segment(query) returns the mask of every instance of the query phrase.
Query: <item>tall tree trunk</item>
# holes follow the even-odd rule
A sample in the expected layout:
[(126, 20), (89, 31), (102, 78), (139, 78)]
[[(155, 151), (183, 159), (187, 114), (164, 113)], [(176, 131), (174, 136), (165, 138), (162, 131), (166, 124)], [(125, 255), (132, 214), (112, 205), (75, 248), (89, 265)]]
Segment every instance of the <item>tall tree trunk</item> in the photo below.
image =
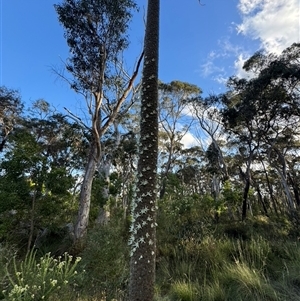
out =
[(248, 198), (249, 191), (251, 182), (251, 165), (252, 159), (250, 162), (250, 159), (247, 163), (247, 169), (245, 173), (243, 172), (241, 168), (240, 169), (241, 176), (244, 177), (245, 184), (243, 192), (242, 212), (242, 220), (245, 220), (247, 216)]
[(147, 20), (144, 45), (144, 61), (142, 83), (141, 114), (138, 169), (136, 196), (133, 201), (132, 208), (132, 219), (130, 244), (131, 248), (129, 298), (130, 301), (152, 301), (154, 296), (156, 254), (156, 228), (157, 168), (158, 142), (158, 61), (159, 39), (159, 0), (148, 0), (147, 16)]
[(242, 215), (242, 220), (245, 220), (247, 216), (248, 200), (248, 196), (250, 188), (251, 182), (251, 167), (253, 160), (254, 154), (254, 150), (253, 148), (250, 152), (248, 160), (246, 164), (247, 168), (246, 167), (246, 171), (244, 174), (240, 167), (241, 174), (244, 176), (245, 184), (245, 185), (243, 193)]
[(264, 171), (267, 183), (268, 188), (269, 190), (270, 196), (272, 203), (272, 205), (276, 214), (277, 217), (279, 217), (279, 213), (278, 212), (275, 197), (274, 199), (273, 189), (269, 179), (268, 173), (265, 167), (265, 165), (262, 159), (261, 162), (263, 166)]
[(214, 145), (218, 152), (218, 158), (220, 169), (222, 170), (223, 176), (223, 183), (229, 179), (229, 175), (227, 165), (224, 159), (224, 157), (222, 151), (217, 142), (214, 138), (212, 134), (211, 137), (211, 138)]
[(269, 217), (268, 211), (265, 203), (263, 199), (261, 191), (258, 183), (255, 183), (255, 187), (258, 195), (258, 199), (261, 204), (263, 208), (263, 210), (266, 216)]
[(169, 172), (171, 168), (172, 160), (173, 151), (174, 147), (173, 148), (174, 141), (174, 137), (172, 136), (171, 140), (169, 153), (168, 158), (164, 172), (162, 174), (162, 181), (159, 198), (162, 199), (163, 199), (164, 195), (165, 195), (167, 183), (168, 177)]
[[(268, 156), (270, 164), (276, 170), (280, 177), (283, 188), (284, 189), (287, 200), (287, 204), (290, 212), (294, 211), (296, 208), (292, 195), (290, 188), (287, 181), (287, 172), (286, 161), (284, 155), (280, 150), (273, 146), (269, 151)], [(277, 162), (272, 162), (271, 157), (271, 151), (274, 150), (277, 155)], [(281, 165), (279, 168), (278, 163)]]
[(250, 187), (250, 175), (246, 175), (245, 184), (243, 195), (242, 213), (242, 220), (245, 220), (247, 215), (248, 198), (248, 195)]
[(87, 164), (85, 170), (84, 178), (82, 184), (80, 194), (80, 202), (79, 206), (77, 222), (75, 226), (74, 233), (74, 240), (75, 240), (74, 244), (76, 249), (80, 249), (84, 246), (86, 236), (89, 219), (90, 203), (92, 188), (93, 179), (98, 161), (99, 161), (99, 155), (97, 149), (97, 143), (93, 142), (91, 145)]
[(27, 244), (27, 254), (30, 251), (33, 238), (34, 229), (35, 219), (35, 209), (36, 201), (37, 191), (35, 190), (32, 197), (31, 209), (30, 216), (30, 229), (29, 236)]
[(288, 184), (287, 181), (284, 171), (280, 170), (280, 168), (274, 165), (274, 167), (279, 175), (280, 176), (282, 185), (284, 189), (287, 200), (287, 204), (290, 212), (291, 212), (296, 209), (295, 203), (294, 203), (292, 195)]
[(138, 74), (139, 69), (144, 53), (142, 53), (139, 59), (135, 70), (124, 91), (113, 108), (112, 112), (104, 124), (102, 124), (101, 113), (101, 108), (103, 97), (103, 88), (105, 64), (105, 59), (102, 63), (103, 67), (102, 66), (101, 84), (99, 84), (99, 91), (93, 94), (94, 100), (93, 106), (89, 110), (93, 107), (93, 111), (89, 111), (92, 117), (92, 125), (91, 129), (92, 135), (92, 140), (90, 146), (88, 160), (80, 193), (80, 202), (77, 221), (74, 232), (74, 245), (76, 249), (83, 246), (87, 230), (90, 208), (91, 194), (93, 179), (96, 169), (101, 157), (102, 152), (101, 147), (101, 137), (104, 135), (116, 118), (120, 108), (133, 88), (134, 81)]
[(299, 191), (296, 181), (294, 181), (294, 178), (296, 177), (292, 177), (291, 173), (289, 172), (288, 171), (287, 175), (290, 182), (292, 186), (295, 198), (295, 200), (298, 208), (300, 205), (300, 198)]

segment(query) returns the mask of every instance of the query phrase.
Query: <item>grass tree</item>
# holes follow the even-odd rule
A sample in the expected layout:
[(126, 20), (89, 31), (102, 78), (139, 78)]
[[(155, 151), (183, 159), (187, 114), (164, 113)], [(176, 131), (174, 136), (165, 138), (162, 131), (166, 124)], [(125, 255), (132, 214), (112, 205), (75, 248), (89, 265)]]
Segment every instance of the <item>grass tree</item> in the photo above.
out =
[(158, 61), (159, 39), (159, 0), (148, 0), (145, 40), (144, 43), (144, 61), (142, 81), (141, 114), (140, 130), (139, 153), (136, 195), (132, 207), (132, 215), (131, 236), (130, 240), (131, 248), (129, 298), (132, 301), (148, 301), (153, 300), (154, 296), (155, 271), (156, 253), (156, 206), (157, 190), (156, 186), (157, 168), (158, 136)]

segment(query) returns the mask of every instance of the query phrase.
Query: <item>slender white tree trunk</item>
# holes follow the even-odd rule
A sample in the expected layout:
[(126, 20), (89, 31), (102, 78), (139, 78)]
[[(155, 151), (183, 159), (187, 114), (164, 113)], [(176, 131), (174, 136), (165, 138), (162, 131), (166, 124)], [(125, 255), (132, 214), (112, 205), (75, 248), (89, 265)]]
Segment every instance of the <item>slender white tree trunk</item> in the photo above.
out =
[(90, 203), (92, 188), (93, 179), (98, 161), (98, 157), (96, 143), (91, 146), (90, 152), (87, 163), (80, 193), (80, 202), (79, 206), (77, 222), (75, 226), (74, 233), (75, 245), (80, 248), (84, 244), (84, 240), (86, 236), (87, 229), (89, 220)]

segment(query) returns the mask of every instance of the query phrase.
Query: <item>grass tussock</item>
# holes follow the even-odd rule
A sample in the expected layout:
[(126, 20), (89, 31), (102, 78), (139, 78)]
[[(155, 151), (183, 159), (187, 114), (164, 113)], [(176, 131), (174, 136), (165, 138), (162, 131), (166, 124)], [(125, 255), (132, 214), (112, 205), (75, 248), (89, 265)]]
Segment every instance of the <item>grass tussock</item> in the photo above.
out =
[[(296, 236), (289, 235), (289, 228), (282, 223), (282, 228), (279, 232), (279, 224), (262, 218), (251, 221), (229, 224), (224, 223), (216, 225), (212, 223), (205, 224), (199, 222), (199, 216), (193, 225), (193, 219), (172, 225), (168, 218), (163, 221), (168, 227), (158, 229), (157, 274), (155, 301), (281, 301), (300, 300), (300, 244)], [(127, 293), (129, 274), (129, 260), (126, 225), (118, 221), (90, 230), (87, 246), (80, 256), (82, 257), (76, 268), (78, 273), (70, 284), (61, 287), (59, 291), (54, 290), (46, 299), (50, 301), (96, 301), (127, 301)], [(24, 268), (22, 272), (30, 286), (34, 285), (35, 278), (32, 273), (26, 273), (26, 263), (16, 257), (16, 261), (9, 259), (7, 246), (0, 249), (0, 257), (2, 265), (5, 269), (0, 267), (0, 272), (2, 284), (8, 285), (7, 271), (13, 280), (20, 267)], [(36, 261), (31, 261), (30, 270), (38, 269), (35, 265), (39, 263), (38, 257)], [(54, 272), (49, 270), (47, 276), (50, 284)], [(190, 232), (198, 227), (197, 232), (190, 236)], [(48, 262), (52, 262), (51, 258), (47, 257)], [(6, 292), (6, 300), (10, 300)]]

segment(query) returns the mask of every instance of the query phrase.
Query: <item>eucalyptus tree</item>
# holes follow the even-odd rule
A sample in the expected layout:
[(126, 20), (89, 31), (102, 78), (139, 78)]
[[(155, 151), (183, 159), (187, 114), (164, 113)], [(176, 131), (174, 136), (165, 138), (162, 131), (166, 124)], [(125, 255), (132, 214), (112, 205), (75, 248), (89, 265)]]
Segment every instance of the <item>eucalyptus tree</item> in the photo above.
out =
[(159, 133), (160, 137), (160, 145), (161, 151), (159, 157), (162, 162), (160, 167), (161, 169), (161, 179), (160, 198), (163, 198), (166, 188), (166, 183), (168, 174), (171, 170), (176, 158), (176, 154), (179, 155), (181, 150), (183, 147), (183, 139), (192, 126), (193, 120), (189, 115), (189, 99), (194, 98), (201, 93), (201, 89), (195, 85), (179, 81), (173, 81), (167, 84), (160, 82), (159, 85), (159, 125), (160, 129)]
[[(206, 150), (206, 157), (208, 161), (206, 172), (210, 175), (211, 181), (211, 193), (214, 199), (216, 207), (217, 208), (218, 201), (220, 194), (221, 182), (225, 183), (229, 178), (227, 163), (225, 160), (224, 152), (221, 147), (224, 146), (225, 135), (219, 106), (219, 100), (217, 96), (212, 95), (205, 98), (199, 97), (193, 99), (189, 102), (192, 108), (193, 117), (195, 118), (195, 125), (199, 125), (201, 127), (196, 127), (196, 135), (199, 141), (203, 140), (204, 137), (211, 141)], [(228, 204), (228, 210), (231, 212), (230, 204)], [(216, 210), (216, 219), (218, 219), (218, 214)]]
[[(73, 78), (67, 80), (74, 91), (81, 94), (85, 99), (89, 116), (89, 123), (84, 125), (83, 120), (73, 114), (70, 115), (90, 131), (89, 151), (80, 194), (80, 202), (77, 222), (75, 226), (75, 244), (80, 247), (84, 242), (87, 230), (89, 218), (92, 183), (96, 168), (101, 159), (102, 154), (101, 147), (101, 138), (114, 121), (121, 107), (134, 88), (134, 80), (137, 75), (142, 58), (142, 54), (131, 77), (124, 76), (123, 68), (120, 63), (120, 57), (123, 51), (129, 44), (127, 31), (132, 15), (132, 11), (138, 7), (133, 0), (65, 0), (60, 4), (55, 5), (59, 21), (63, 25), (65, 38), (70, 49), (70, 56), (66, 63), (66, 68)], [(116, 82), (119, 89), (115, 91)]]
[(299, 63), (300, 55), (300, 43), (295, 43), (283, 51), (280, 55), (265, 54), (258, 52), (245, 64), (245, 70), (259, 70), (257, 77), (252, 81), (253, 91), (258, 91), (261, 99), (265, 104), (264, 117), (261, 123), (269, 123), (269, 129), (263, 137), (264, 143), (263, 148), (269, 163), (276, 171), (279, 177), (287, 202), (289, 211), (295, 210), (295, 203), (299, 205), (299, 195), (297, 187), (293, 186), (293, 194), (289, 182), (294, 183), (289, 171), (288, 163), (293, 152), (297, 151), (298, 148), (297, 143), (299, 135), (300, 114), (299, 103), (299, 98), (300, 78), (299, 73), (300, 67)]
[[(0, 166), (2, 173), (0, 180), (0, 211), (4, 220), (9, 217), (8, 232), (13, 231), (14, 235), (22, 242), (27, 238), (27, 250), (31, 248), (39, 230), (51, 227), (63, 227), (72, 217), (72, 190), (76, 185), (76, 177), (73, 172), (79, 169), (85, 149), (84, 136), (78, 124), (72, 124), (62, 115), (52, 111), (49, 104), (43, 100), (39, 100), (34, 103), (29, 116), (24, 116), (17, 127), (9, 138), (10, 148), (6, 151)], [(24, 234), (20, 237), (20, 233)], [(8, 241), (12, 239), (8, 237)]]
[(133, 201), (132, 208), (132, 219), (130, 243), (131, 247), (129, 296), (129, 300), (134, 301), (152, 301), (154, 297), (155, 271), (156, 259), (156, 228), (157, 168), (158, 144), (158, 65), (159, 43), (159, 22), (160, 0), (148, 0), (146, 23), (146, 29), (144, 41), (144, 60), (142, 80), (141, 111), (139, 148), (139, 155), (137, 171), (137, 181), (136, 195)]
[(0, 143), (0, 152), (2, 152), (8, 139), (8, 135), (12, 132), (22, 112), (23, 106), (20, 95), (18, 91), (12, 89), (8, 89), (8, 88), (4, 86), (0, 86)]
[(211, 164), (211, 168), (212, 173), (219, 174), (223, 174), (223, 181), (228, 180), (229, 176), (228, 171), (227, 164), (224, 157), (224, 152), (221, 148), (225, 135), (224, 131), (224, 127), (222, 123), (222, 118), (220, 110), (218, 106), (220, 103), (218, 97), (212, 95), (204, 99), (200, 97), (191, 100), (190, 103), (192, 107), (193, 116), (196, 121), (196, 125), (199, 124), (201, 130), (198, 134), (199, 137), (203, 136), (203, 134), (211, 140), (211, 142), (207, 149), (207, 156)]
[(239, 166), (240, 174), (245, 183), (243, 195), (242, 214), (242, 219), (246, 218), (248, 203), (248, 195), (251, 183), (251, 168), (256, 155), (257, 155), (261, 142), (261, 132), (259, 128), (260, 124), (259, 116), (255, 114), (256, 111), (254, 102), (255, 94), (251, 94), (251, 83), (249, 83), (244, 79), (231, 78), (228, 83), (231, 91), (224, 95), (222, 100), (226, 107), (222, 110), (223, 116), (223, 120), (226, 130), (229, 132), (231, 140), (231, 144), (235, 146), (244, 160), (244, 164), (246, 165), (245, 171), (242, 170), (242, 166)]
[[(272, 54), (267, 55), (260, 52), (253, 55), (249, 60), (245, 62), (244, 69), (247, 71), (254, 71), (255, 75), (252, 79), (241, 79), (233, 77), (229, 80), (228, 85), (231, 90), (221, 97), (224, 108), (222, 111), (224, 124), (228, 131), (232, 134), (233, 140), (236, 144), (241, 155), (245, 158), (246, 172), (241, 171), (245, 181), (242, 218), (245, 219), (247, 208), (247, 198), (251, 182), (251, 166), (261, 149), (266, 147), (270, 150), (265, 153), (271, 153), (279, 139), (284, 138), (290, 130), (296, 135), (295, 129), (299, 124), (300, 109), (299, 108), (299, 91), (300, 83), (299, 68), (300, 44), (293, 44), (292, 46), (283, 51), (281, 55), (277, 56)], [(284, 179), (281, 174), (282, 184), (286, 187)], [(290, 199), (289, 191), (286, 189), (288, 199)]]

